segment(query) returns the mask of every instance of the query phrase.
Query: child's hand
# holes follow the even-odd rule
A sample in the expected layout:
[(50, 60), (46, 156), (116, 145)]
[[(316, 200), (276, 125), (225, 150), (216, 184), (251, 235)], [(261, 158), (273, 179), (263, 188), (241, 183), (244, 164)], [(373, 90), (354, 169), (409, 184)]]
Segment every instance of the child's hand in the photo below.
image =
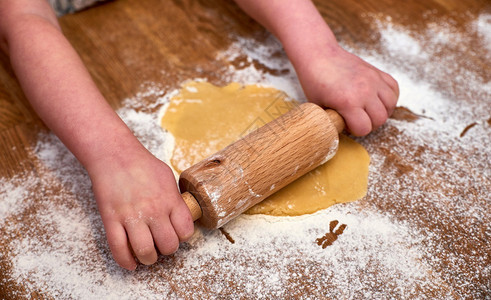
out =
[(134, 270), (137, 266), (131, 250), (142, 264), (148, 265), (155, 263), (157, 259), (156, 247), (162, 254), (167, 255), (174, 253), (179, 248), (179, 242), (185, 241), (190, 238), (194, 231), (194, 227), (189, 210), (182, 199), (178, 191), (175, 179), (169, 167), (145, 150), (140, 150), (137, 154), (125, 153), (125, 159), (114, 162), (105, 162), (90, 173), (94, 191), (98, 206), (105, 228), (108, 242), (114, 258), (119, 265), (129, 270)]
[(398, 83), (388, 74), (383, 72), (354, 55), (342, 49), (338, 48), (333, 54), (309, 57), (309, 61), (302, 64), (301, 69), (296, 68), (305, 93), (309, 101), (325, 107), (332, 108), (341, 114), (345, 120), (348, 131), (357, 136), (364, 136), (384, 124), (395, 108), (399, 94)]
[(288, 1), (274, 0), (265, 1), (259, 0), (235, 0), (240, 7), (275, 35), (281, 42), (297, 73), (307, 98), (314, 103), (337, 110), (345, 120), (349, 131), (354, 135), (363, 136), (382, 125), (391, 114), (396, 104), (399, 93), (397, 82), (390, 76), (344, 50), (339, 46), (334, 35), (316, 8), (313, 2), (308, 0), (292, 0)]
[(180, 241), (184, 241), (192, 235), (194, 228), (190, 213), (180, 195), (173, 175), (169, 167), (157, 159), (144, 148), (103, 97), (80, 58), (63, 35), (54, 12), (46, 0), (26, 0), (6, 1), (0, 0), (0, 46), (10, 57), (11, 64), (27, 98), (40, 117), (56, 134), (89, 172), (98, 206), (106, 231), (108, 241), (115, 260), (123, 267), (131, 270), (136, 268), (136, 263), (130, 249), (134, 252), (139, 261), (145, 264), (153, 264), (157, 259), (156, 247), (163, 254), (170, 254), (177, 250)]

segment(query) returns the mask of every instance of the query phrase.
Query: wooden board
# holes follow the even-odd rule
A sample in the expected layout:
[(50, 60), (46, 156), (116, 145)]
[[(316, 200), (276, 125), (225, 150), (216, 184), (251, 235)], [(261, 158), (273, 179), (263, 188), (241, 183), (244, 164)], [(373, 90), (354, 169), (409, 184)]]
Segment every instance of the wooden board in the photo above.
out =
[[(194, 78), (204, 78), (215, 84), (227, 84), (217, 70), (223, 70), (229, 62), (215, 58), (217, 54), (227, 49), (240, 36), (256, 40), (260, 44), (269, 35), (230, 1), (196, 1), (118, 0), (72, 15), (61, 17), (60, 22), (64, 32), (82, 58), (107, 101), (116, 109), (122, 106), (122, 101), (140, 92), (142, 86), (158, 83), (163, 94), (178, 87), (183, 81)], [(433, 220), (439, 216), (438, 205), (421, 207), (412, 205), (418, 201), (424, 202), (424, 196), (410, 193), (415, 190), (424, 191), (438, 200), (439, 188), (433, 178), (417, 175), (410, 182), (413, 186), (398, 187), (398, 192), (383, 195), (385, 187), (375, 186), (360, 206), (380, 211), (401, 222), (410, 222), (425, 232), (432, 232), (422, 244), (440, 244), (446, 249), (444, 253), (435, 253), (435, 257), (422, 257), (426, 261), (436, 260), (432, 267), (441, 277), (445, 284), (441, 288), (457, 298), (471, 295), (477, 299), (489, 294), (489, 252), (489, 199), (480, 198), (489, 188), (489, 178), (480, 178), (476, 186), (453, 184), (451, 193), (483, 204), (487, 217), (469, 228), (468, 218), (459, 210), (448, 219)], [(409, 1), (381, 0), (316, 0), (316, 4), (338, 38), (345, 45), (355, 50), (368, 49), (385, 55), (378, 24), (379, 20), (390, 17), (392, 23), (417, 35), (425, 32), (431, 24), (450, 23), (458, 30), (450, 34), (469, 36), (465, 48), (460, 45), (441, 50), (436, 63), (450, 63), (444, 57), (456, 57), (454, 63), (463, 67), (474, 77), (488, 83), (491, 79), (489, 57), (481, 53), (486, 41), (469, 27), (482, 14), (490, 12), (491, 6), (487, 0), (413, 0)], [(0, 53), (0, 177), (7, 181), (44, 168), (33, 157), (38, 135), (48, 130), (27, 102), (14, 76), (7, 57)], [(426, 162), (421, 158), (425, 152), (416, 141), (397, 139), (401, 133), (395, 126), (388, 126), (362, 141), (372, 154), (385, 162), (376, 183), (405, 185), (404, 175), (425, 167)], [(2, 227), (0, 231), (0, 298), (20, 298), (26, 295), (36, 298), (48, 298), (52, 296), (41, 289), (34, 291), (11, 277), (12, 262), (9, 245), (25, 231), (8, 232)], [(445, 78), (426, 72), (423, 68), (407, 66), (408, 70), (429, 84), (438, 87), (444, 95), (449, 95), (464, 106), (472, 107), (483, 101), (489, 102), (489, 95), (484, 86), (480, 89), (469, 89), (450, 74)], [(489, 159), (476, 164), (467, 160), (468, 153), (457, 147), (439, 150), (443, 160), (459, 159), (460, 163), (455, 163), (452, 172), (462, 172), (463, 177), (471, 177), (490, 168), (489, 152), (480, 155)], [(206, 284), (196, 284), (193, 288), (174, 285), (174, 295), (209, 295)], [(142, 110), (158, 112), (151, 105), (160, 95), (150, 94), (141, 97)], [(434, 164), (432, 171), (439, 176), (448, 170), (444, 162)], [(400, 109), (396, 117), (399, 121), (419, 117)], [(230, 290), (225, 296), (244, 290), (244, 285), (232, 282)], [(13, 222), (29, 224), (29, 211)], [(308, 293), (311, 288), (307, 285), (295, 287), (297, 293)], [(41, 203), (47, 196), (41, 193), (31, 196)], [(448, 257), (459, 257), (459, 264), (449, 264)], [(393, 57), (393, 61), (404, 65), (405, 57)], [(406, 149), (410, 156), (399, 156), (398, 149)], [(489, 130), (489, 119), (477, 120)], [(435, 289), (434, 294), (437, 298), (443, 294)], [(291, 267), (301, 269), (306, 266), (300, 265)], [(56, 192), (48, 196), (56, 199)], [(472, 124), (461, 124), (463, 129)], [(166, 267), (173, 262), (165, 260)]]

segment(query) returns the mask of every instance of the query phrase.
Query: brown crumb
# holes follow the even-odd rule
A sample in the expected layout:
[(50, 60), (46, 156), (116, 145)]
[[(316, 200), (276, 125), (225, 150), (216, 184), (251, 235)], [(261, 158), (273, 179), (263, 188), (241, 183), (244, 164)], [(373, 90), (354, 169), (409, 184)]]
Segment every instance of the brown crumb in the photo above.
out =
[(328, 246), (332, 245), (333, 244), (335, 240), (337, 240), (338, 236), (342, 234), (347, 226), (346, 224), (343, 224), (339, 226), (337, 230), (334, 230), (338, 224), (340, 222), (336, 220), (330, 222), (329, 230), (331, 230), (322, 237), (317, 239), (316, 238), (316, 243), (324, 249)]
[(235, 242), (235, 241), (231, 236), (225, 229), (221, 228), (219, 228), (220, 232), (225, 236), (228, 241), (230, 241), (233, 245)]
[(467, 132), (469, 130), (478, 124), (475, 122), (465, 127), (463, 131), (461, 132), (460, 137), (463, 137)]
[(244, 55), (238, 55), (231, 63), (235, 68), (239, 70), (244, 69), (252, 65), (257, 69), (274, 76), (286, 75), (290, 72), (289, 69), (283, 68), (285, 69), (274, 69), (267, 66), (258, 60), (256, 59), (248, 60), (248, 57)]
[(416, 114), (412, 112), (412, 111), (405, 107), (399, 106), (400, 107), (396, 107), (390, 118), (393, 119), (401, 121), (413, 122), (421, 118), (425, 118), (432, 119), (432, 118), (421, 115)]

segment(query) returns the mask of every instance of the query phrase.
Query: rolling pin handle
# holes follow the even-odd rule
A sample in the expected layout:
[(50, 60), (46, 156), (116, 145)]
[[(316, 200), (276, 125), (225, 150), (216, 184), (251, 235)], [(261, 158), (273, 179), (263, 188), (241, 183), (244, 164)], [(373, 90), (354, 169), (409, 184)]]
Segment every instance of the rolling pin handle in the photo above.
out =
[(334, 110), (330, 109), (327, 109), (325, 110), (328, 115), (328, 116), (332, 123), (335, 127), (338, 133), (340, 133), (344, 130), (345, 126), (345, 124), (344, 120), (341, 115)]
[(189, 209), (191, 213), (193, 221), (195, 221), (202, 217), (202, 210), (199, 204), (196, 199), (191, 193), (187, 192), (184, 193), (180, 195), (182, 196), (182, 197)]

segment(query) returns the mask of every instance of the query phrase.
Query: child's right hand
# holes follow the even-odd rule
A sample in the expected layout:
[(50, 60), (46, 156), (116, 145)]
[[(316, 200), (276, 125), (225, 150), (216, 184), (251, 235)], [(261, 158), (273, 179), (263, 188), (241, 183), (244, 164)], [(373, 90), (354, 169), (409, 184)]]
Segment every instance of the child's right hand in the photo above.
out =
[(157, 249), (164, 255), (172, 254), (179, 248), (179, 242), (185, 241), (191, 237), (194, 231), (194, 227), (191, 215), (180, 195), (172, 172), (168, 166), (156, 158), (145, 149), (140, 149), (135, 153), (125, 152), (123, 159), (111, 159), (98, 165), (95, 169), (89, 171), (97, 203), (105, 228), (108, 242), (114, 258), (120, 266), (129, 270), (134, 270), (137, 265), (132, 252), (142, 264), (149, 265), (155, 263), (157, 259)]
[(180, 196), (174, 177), (169, 167), (156, 158), (143, 147), (103, 97), (77, 53), (63, 35), (54, 12), (46, 0), (26, 0), (0, 1), (0, 48), (9, 55), (12, 67), (28, 100), (47, 126), (58, 136), (89, 172), (98, 206), (106, 231), (107, 238), (115, 260), (124, 268), (132, 270), (137, 267), (131, 249), (142, 264), (153, 264), (157, 259), (157, 249), (163, 254), (170, 254), (177, 250), (180, 241), (184, 241), (192, 235), (194, 227), (189, 210)]

